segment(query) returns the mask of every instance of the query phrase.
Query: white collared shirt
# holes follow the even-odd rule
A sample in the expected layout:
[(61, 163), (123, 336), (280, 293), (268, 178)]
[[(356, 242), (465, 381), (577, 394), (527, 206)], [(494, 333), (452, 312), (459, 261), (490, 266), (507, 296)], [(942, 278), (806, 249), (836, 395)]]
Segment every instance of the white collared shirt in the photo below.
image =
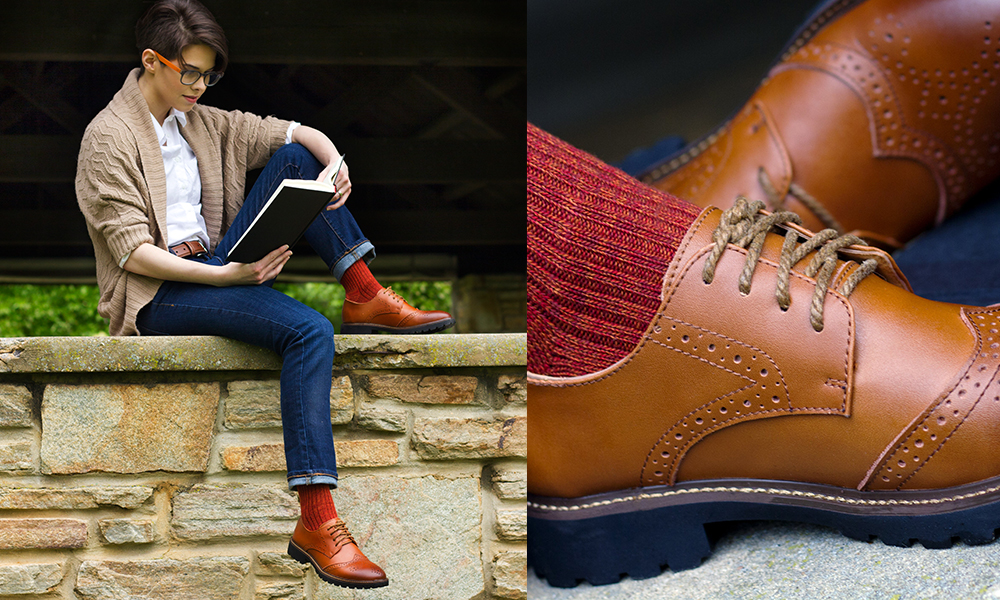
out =
[[(180, 133), (179, 126), (187, 126), (187, 118), (185, 113), (172, 108), (161, 127), (154, 115), (150, 114), (157, 136), (163, 158), (166, 178), (167, 214), (167, 246), (169, 247), (184, 241), (200, 240), (206, 248), (210, 247), (206, 224), (201, 212), (201, 182), (197, 159), (186, 139)], [(287, 129), (285, 143), (291, 143), (292, 132), (301, 124), (293, 121)], [(131, 255), (131, 250), (118, 263), (122, 268)]]
[(184, 241), (200, 240), (206, 248), (210, 245), (206, 225), (201, 212), (201, 182), (197, 159), (188, 143), (180, 133), (179, 126), (187, 126), (187, 114), (172, 108), (161, 126), (152, 114), (151, 115), (163, 158), (166, 177), (167, 245), (169, 247)]

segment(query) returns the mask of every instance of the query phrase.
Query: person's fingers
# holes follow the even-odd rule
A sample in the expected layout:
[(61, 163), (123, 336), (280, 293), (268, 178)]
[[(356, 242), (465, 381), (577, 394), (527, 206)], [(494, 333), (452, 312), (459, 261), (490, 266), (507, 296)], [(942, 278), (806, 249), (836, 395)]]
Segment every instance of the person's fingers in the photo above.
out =
[(275, 277), (292, 254), (287, 245), (284, 245), (268, 254), (254, 264), (254, 270), (259, 281), (266, 281)]
[(347, 198), (347, 194), (343, 194), (345, 195), (341, 195), (340, 199), (332, 203), (328, 204), (325, 208), (327, 210), (334, 210), (343, 206)]
[(316, 179), (316, 181), (324, 181), (327, 177), (329, 175), (329, 171), (333, 168), (333, 165), (329, 165), (325, 168), (324, 168)]

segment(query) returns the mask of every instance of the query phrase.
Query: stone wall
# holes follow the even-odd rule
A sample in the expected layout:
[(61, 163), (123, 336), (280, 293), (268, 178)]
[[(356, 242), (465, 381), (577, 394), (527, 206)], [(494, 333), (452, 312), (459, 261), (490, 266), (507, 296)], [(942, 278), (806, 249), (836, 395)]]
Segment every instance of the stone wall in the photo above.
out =
[(269, 352), (221, 338), (0, 338), (0, 598), (206, 600), (467, 599), (526, 598), (526, 336), (522, 334), (410, 336), (338, 336), (331, 405), (341, 482), (334, 494), (338, 509), (367, 555), (386, 569), (390, 587), (358, 592), (328, 585), (284, 553), (299, 512), (296, 496), (285, 485), (278, 388), (280, 358)]

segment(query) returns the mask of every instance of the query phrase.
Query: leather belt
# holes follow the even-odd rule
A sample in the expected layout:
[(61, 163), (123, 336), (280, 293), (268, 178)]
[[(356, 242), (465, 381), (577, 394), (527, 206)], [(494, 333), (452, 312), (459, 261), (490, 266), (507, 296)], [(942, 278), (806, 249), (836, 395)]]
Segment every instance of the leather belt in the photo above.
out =
[(208, 250), (200, 240), (188, 240), (169, 247), (169, 251), (176, 256), (181, 258), (194, 257), (200, 257), (208, 254)]

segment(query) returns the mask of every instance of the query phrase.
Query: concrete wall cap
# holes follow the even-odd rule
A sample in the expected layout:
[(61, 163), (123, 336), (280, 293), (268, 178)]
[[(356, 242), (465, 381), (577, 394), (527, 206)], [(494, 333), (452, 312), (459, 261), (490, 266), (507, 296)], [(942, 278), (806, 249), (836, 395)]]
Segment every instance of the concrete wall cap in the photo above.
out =
[[(219, 337), (205, 336), (161, 336), (111, 337), (95, 336), (91, 337), (52, 337), (0, 338), (0, 373), (132, 372), (179, 371), (276, 370), (281, 368), (281, 358), (269, 351), (247, 344)], [(471, 367), (526, 366), (527, 335), (523, 333), (509, 334), (444, 334), (417, 336), (355, 335), (336, 336), (337, 357), (333, 366), (336, 370), (447, 367)]]

